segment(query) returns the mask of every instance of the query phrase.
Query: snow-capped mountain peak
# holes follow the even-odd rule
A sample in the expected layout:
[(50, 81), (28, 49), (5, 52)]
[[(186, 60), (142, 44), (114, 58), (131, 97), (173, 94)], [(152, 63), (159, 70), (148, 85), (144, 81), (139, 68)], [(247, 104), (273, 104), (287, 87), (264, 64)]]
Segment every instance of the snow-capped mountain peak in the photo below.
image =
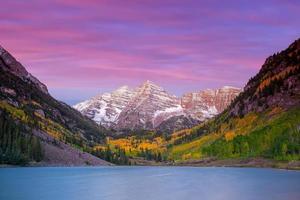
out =
[(109, 127), (116, 123), (117, 120), (119, 115), (124, 108), (128, 103), (132, 97), (132, 96), (136, 93), (127, 86), (123, 86), (110, 93), (103, 93), (81, 103), (74, 105), (73, 107), (78, 110), (85, 115), (92, 119), (99, 124), (101, 124), (107, 127)]
[(124, 110), (120, 114), (116, 128), (119, 129), (132, 129), (132, 128), (136, 129), (140, 128), (147, 129), (151, 129), (155, 128), (153, 123), (156, 112), (165, 110), (169, 108), (174, 108), (180, 106), (180, 100), (175, 96), (170, 94), (161, 87), (157, 85), (150, 81), (146, 81), (140, 86), (136, 90), (136, 94), (131, 100)]
[(159, 126), (162, 122), (174, 117), (186, 117), (190, 119), (194, 119), (194, 122), (203, 121), (214, 116), (223, 111), (240, 92), (240, 89), (229, 86), (225, 86), (219, 89), (209, 89), (198, 92), (187, 93), (182, 96), (182, 98), (178, 98), (174, 95), (170, 94), (163, 88), (150, 81), (146, 81), (137, 88), (132, 89), (127, 86), (123, 86), (110, 93), (105, 93), (94, 97), (89, 100), (85, 101), (74, 106), (74, 108), (78, 110), (98, 123), (108, 127), (120, 130), (125, 129), (154, 129)]
[(113, 92), (113, 93), (118, 94), (126, 93), (127, 92), (132, 90), (126, 85), (120, 87), (114, 91)]

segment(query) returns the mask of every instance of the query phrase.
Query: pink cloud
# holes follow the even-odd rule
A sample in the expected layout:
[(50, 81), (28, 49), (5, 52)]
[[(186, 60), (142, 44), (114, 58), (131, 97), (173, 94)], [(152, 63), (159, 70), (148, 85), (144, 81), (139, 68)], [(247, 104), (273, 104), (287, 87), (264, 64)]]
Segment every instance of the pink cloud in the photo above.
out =
[(128, 1), (120, 0), (69, 0), (41, 1), (37, 0), (19, 1), (4, 1), (0, 8), (0, 31), (1, 45), (8, 49), (11, 53), (27, 67), (29, 71), (46, 83), (51, 90), (65, 90), (77, 88), (84, 90), (90, 88), (112, 88), (120, 84), (127, 84), (136, 85), (144, 80), (149, 79), (162, 84), (174, 93), (180, 94), (188, 90), (194, 90), (225, 85), (243, 86), (247, 80), (257, 72), (266, 57), (284, 48), (300, 34), (300, 20), (294, 20), (299, 18), (300, 3), (296, 1), (261, 1), (255, 0), (248, 3), (231, 0), (221, 5), (219, 1), (189, 0), (185, 1), (169, 0), (162, 1), (156, 0), (146, 0), (142, 2), (137, 0)]

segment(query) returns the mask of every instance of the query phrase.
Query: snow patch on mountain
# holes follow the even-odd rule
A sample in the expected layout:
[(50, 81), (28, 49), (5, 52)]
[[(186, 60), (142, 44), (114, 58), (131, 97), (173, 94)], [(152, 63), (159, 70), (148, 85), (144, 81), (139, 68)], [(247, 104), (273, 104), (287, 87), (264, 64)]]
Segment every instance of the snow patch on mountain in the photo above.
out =
[(159, 110), (154, 113), (154, 117), (156, 117), (161, 114), (170, 113), (179, 113), (183, 112), (183, 109), (181, 105), (177, 105), (177, 106), (164, 109), (165, 110)]
[(166, 90), (150, 81), (146, 81), (141, 85), (135, 89), (131, 89), (127, 86), (123, 86), (110, 93), (105, 93), (94, 97), (89, 100), (85, 101), (74, 106), (74, 108), (78, 110), (83, 114), (94, 120), (96, 122), (109, 128), (114, 128), (119, 130), (126, 129), (153, 129), (160, 125), (163, 122), (173, 117), (180, 116), (189, 119), (195, 119), (195, 121), (203, 121), (213, 117), (223, 111), (240, 92), (241, 90), (238, 88), (227, 86), (215, 90), (209, 89), (198, 92), (187, 93), (182, 96), (182, 98), (178, 98), (174, 95), (169, 94)]
[(206, 110), (202, 110), (201, 112), (203, 113), (203, 117), (206, 118), (211, 118), (218, 114), (218, 111), (215, 106), (211, 106)]
[(117, 120), (119, 115), (126, 106), (131, 98), (133, 96), (135, 92), (131, 90), (128, 86), (123, 86), (111, 93), (106, 93), (98, 95), (89, 100), (83, 102), (75, 105), (73, 107), (78, 110), (83, 114), (95, 121), (96, 123), (109, 127), (117, 122)]

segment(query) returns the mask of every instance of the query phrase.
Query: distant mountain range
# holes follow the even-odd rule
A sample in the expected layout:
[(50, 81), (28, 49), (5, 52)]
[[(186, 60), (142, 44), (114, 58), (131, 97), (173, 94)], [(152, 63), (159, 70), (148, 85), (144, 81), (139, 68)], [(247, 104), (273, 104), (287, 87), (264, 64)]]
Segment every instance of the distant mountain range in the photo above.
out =
[(146, 81), (137, 88), (131, 89), (127, 86), (123, 86), (113, 92), (95, 96), (91, 99), (80, 103), (73, 107), (78, 110), (83, 114), (98, 123), (108, 128), (112, 128), (118, 130), (130, 130), (145, 129), (149, 130), (153, 129), (161, 131), (166, 131), (170, 132), (181, 129), (191, 127), (215, 116), (220, 113), (238, 96), (242, 89), (226, 86), (215, 90), (209, 89), (197, 92), (189, 93), (185, 94), (180, 98), (170, 94), (166, 90), (150, 81)]

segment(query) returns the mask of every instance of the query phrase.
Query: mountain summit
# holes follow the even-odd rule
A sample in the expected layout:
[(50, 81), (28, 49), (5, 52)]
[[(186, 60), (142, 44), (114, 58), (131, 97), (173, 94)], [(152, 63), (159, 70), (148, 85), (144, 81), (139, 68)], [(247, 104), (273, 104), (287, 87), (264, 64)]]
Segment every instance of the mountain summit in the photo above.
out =
[(180, 103), (179, 99), (175, 96), (170, 94), (165, 90), (161, 87), (149, 81), (145, 81), (142, 85), (135, 89), (136, 93), (121, 113), (118, 120), (116, 127), (118, 129), (152, 129), (156, 127), (153, 122), (158, 112), (163, 112), (169, 109), (176, 109), (180, 107)]
[(89, 100), (85, 101), (74, 106), (74, 108), (78, 110), (88, 117), (92, 119), (99, 124), (101, 124), (107, 127), (110, 127), (116, 125), (117, 120), (120, 114), (129, 103), (133, 96), (135, 96), (136, 92), (132, 90), (127, 86), (123, 86), (110, 93), (105, 93), (101, 95), (98, 95)]
[(209, 89), (198, 92), (188, 93), (179, 98), (169, 93), (163, 88), (148, 80), (136, 88), (132, 89), (126, 86), (121, 87), (111, 93), (106, 93), (96, 96), (91, 99), (75, 105), (74, 108), (95, 121), (109, 128), (113, 128), (119, 130), (150, 129), (154, 129), (171, 132), (174, 130), (190, 127), (214, 116), (223, 111), (241, 91), (240, 89), (227, 86), (214, 90)]

